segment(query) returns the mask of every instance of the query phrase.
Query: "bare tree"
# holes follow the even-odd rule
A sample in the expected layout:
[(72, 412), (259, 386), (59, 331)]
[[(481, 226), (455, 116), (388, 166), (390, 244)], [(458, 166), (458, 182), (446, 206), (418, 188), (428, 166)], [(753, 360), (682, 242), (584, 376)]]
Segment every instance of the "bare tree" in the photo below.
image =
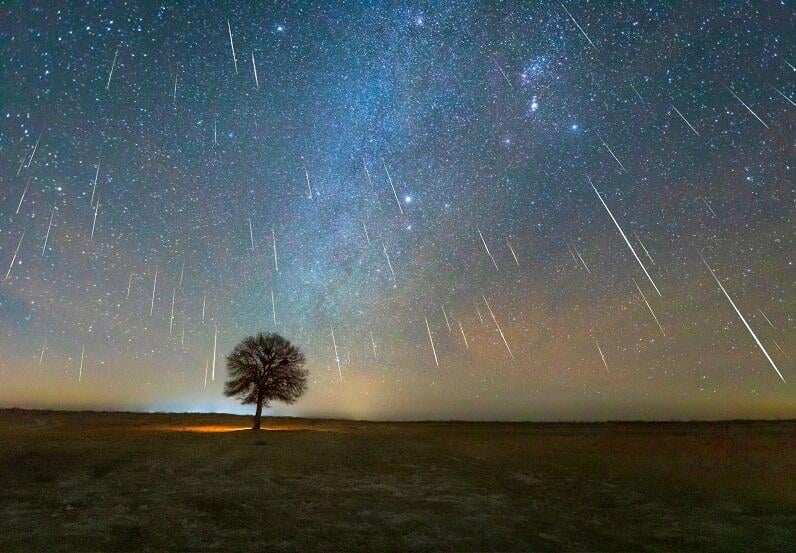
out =
[(260, 429), (263, 404), (268, 407), (271, 401), (280, 401), (290, 404), (294, 403), (306, 390), (308, 372), (304, 367), (306, 359), (302, 351), (288, 340), (275, 333), (258, 333), (257, 335), (244, 338), (226, 358), (228, 375), (224, 390), (226, 396), (238, 398), (242, 404), (256, 404), (256, 409), (253, 430)]

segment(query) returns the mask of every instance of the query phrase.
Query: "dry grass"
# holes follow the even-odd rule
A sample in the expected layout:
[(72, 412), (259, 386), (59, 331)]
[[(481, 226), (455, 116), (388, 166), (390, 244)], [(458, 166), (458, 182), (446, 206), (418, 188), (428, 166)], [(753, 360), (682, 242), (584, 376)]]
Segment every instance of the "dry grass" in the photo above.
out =
[(0, 551), (139, 551), (356, 550), (645, 551), (788, 551), (796, 541), (796, 423), (582, 424), (368, 423), (312, 420), (266, 419), (263, 432), (242, 431), (249, 419), (216, 415), (157, 415), (2, 411), (0, 421)]

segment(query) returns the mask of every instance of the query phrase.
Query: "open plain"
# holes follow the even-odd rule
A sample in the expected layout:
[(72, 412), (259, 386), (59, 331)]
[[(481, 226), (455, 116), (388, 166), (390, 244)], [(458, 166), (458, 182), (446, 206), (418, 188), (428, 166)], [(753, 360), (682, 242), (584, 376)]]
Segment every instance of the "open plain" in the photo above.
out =
[(618, 551), (786, 551), (796, 542), (796, 422), (546, 424), (542, 423), (392, 423), (266, 418), (262, 432), (247, 431), (251, 419), (239, 416), (64, 412), (0, 410), (0, 551), (295, 550)]

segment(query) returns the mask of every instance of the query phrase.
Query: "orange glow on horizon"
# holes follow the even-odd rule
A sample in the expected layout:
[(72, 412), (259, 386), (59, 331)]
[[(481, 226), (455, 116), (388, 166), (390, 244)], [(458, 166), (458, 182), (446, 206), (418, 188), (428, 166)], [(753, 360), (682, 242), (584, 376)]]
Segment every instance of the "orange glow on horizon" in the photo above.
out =
[[(143, 427), (140, 429), (146, 431), (175, 432), (210, 433), (221, 433), (253, 430), (250, 426), (205, 425), (172, 425), (170, 426), (149, 426)], [(310, 430), (310, 428), (302, 426), (272, 425), (267, 425), (260, 428), (260, 431), (295, 431)]]

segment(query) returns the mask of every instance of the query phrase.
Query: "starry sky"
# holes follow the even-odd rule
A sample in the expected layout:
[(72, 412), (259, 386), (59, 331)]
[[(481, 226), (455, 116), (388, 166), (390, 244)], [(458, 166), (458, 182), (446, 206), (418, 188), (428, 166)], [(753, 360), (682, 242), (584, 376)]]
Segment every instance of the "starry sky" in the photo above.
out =
[(249, 412), (222, 394), (225, 355), (242, 336), (275, 330), (302, 346), (308, 357), (310, 391), (294, 407), (274, 406), (273, 414), (364, 418), (560, 420), (757, 417), (796, 417), (796, 185), (794, 180), (796, 108), (796, 10), (786, 2), (362, 2), (190, 2), (5, 2), (0, 16), (0, 405), (25, 407)]

